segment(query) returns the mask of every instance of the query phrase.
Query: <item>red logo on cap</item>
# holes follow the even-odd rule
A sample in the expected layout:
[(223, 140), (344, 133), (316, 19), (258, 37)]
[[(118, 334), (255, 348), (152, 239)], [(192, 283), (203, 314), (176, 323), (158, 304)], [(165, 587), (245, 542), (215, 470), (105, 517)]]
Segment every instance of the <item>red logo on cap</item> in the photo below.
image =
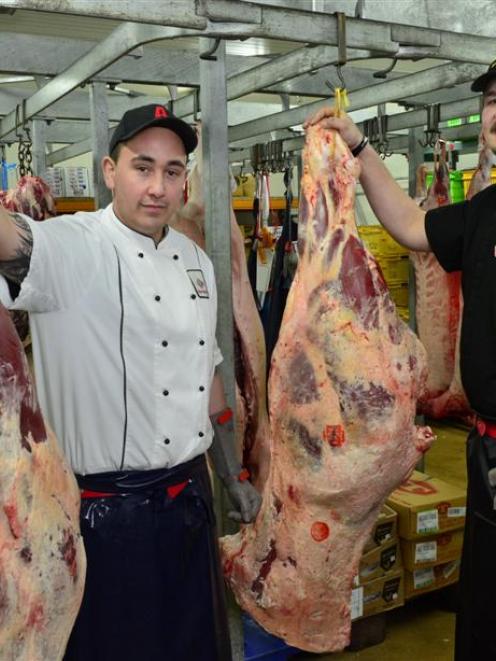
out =
[(169, 114), (167, 110), (162, 106), (156, 106), (155, 111), (155, 118), (164, 118), (168, 117)]

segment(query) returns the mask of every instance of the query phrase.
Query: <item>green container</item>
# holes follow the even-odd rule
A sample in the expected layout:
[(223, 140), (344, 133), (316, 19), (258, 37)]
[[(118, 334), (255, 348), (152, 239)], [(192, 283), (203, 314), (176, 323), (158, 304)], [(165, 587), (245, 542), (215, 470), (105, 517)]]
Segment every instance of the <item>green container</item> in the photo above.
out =
[[(465, 199), (464, 195), (463, 180), (461, 171), (456, 170), (449, 173), (450, 181), (450, 196), (453, 203), (462, 201)], [(426, 182), (427, 190), (430, 186), (432, 181), (433, 176), (433, 172), (428, 172), (426, 176)]]

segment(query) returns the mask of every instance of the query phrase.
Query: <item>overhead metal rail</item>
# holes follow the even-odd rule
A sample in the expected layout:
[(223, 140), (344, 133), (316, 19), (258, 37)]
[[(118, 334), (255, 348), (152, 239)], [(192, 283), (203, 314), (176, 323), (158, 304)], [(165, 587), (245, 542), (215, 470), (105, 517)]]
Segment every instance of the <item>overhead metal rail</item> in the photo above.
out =
[[(338, 45), (338, 19), (335, 15), (307, 10), (298, 10), (234, 0), (169, 0), (165, 3), (158, 3), (154, 0), (121, 0), (117, 3), (100, 0), (63, 0), (0, 0), (0, 7), (89, 16), (197, 30), (206, 33), (198, 36), (209, 36), (214, 25), (228, 39), (258, 37), (322, 45)], [(346, 17), (346, 47), (379, 51), (395, 56), (402, 47), (413, 48), (412, 56), (432, 57), (454, 61), (478, 63), (487, 65), (488, 53), (494, 53), (494, 38), (464, 34), (462, 39), (459, 33), (449, 31)]]

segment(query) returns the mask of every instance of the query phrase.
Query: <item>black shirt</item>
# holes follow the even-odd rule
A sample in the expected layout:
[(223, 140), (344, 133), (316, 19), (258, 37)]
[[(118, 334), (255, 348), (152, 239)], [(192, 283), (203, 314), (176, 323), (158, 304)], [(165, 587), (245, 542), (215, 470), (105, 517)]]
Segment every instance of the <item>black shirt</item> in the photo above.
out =
[(496, 420), (496, 185), (492, 185), (477, 195), (469, 201), (437, 208), (427, 212), (425, 222), (426, 233), (432, 250), (446, 272), (462, 270), (462, 286), (464, 302), (460, 354), (461, 373), (463, 385), (472, 408), (482, 417), (491, 420)]

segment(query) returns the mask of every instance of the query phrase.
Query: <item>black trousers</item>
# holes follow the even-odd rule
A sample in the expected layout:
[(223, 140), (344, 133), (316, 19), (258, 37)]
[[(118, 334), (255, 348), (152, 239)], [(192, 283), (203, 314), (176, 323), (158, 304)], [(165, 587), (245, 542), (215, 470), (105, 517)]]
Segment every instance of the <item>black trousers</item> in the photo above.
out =
[(493, 507), (496, 490), (489, 485), (488, 472), (492, 467), (496, 467), (496, 440), (487, 436), (480, 436), (474, 428), (469, 435), (467, 445), (467, 469), (468, 475), (467, 514), (462, 559), (460, 582), (460, 601), (456, 624), (455, 661), (496, 661), (496, 512)]
[[(154, 471), (136, 474), (103, 474), (81, 478), (82, 487), (98, 491), (117, 491), (119, 495), (82, 499), (81, 525), (88, 563), (83, 602), (64, 657), (68, 661), (230, 661), (231, 653), (212, 502), (211, 487), (205, 461), (203, 456), (165, 473)], [(188, 479), (188, 484), (179, 495), (172, 497), (167, 493), (167, 485), (177, 484)]]

